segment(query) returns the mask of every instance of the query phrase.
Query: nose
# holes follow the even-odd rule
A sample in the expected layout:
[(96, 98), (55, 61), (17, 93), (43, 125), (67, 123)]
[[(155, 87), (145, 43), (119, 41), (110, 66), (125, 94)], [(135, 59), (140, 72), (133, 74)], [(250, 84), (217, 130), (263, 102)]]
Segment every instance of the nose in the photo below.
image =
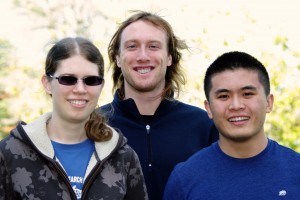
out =
[(73, 89), (74, 92), (79, 93), (86, 93), (87, 92), (85, 83), (82, 81), (84, 80), (78, 79), (76, 84), (75, 85)]
[(149, 56), (146, 48), (145, 47), (141, 47), (140, 49), (139, 47), (137, 58), (138, 61), (145, 61), (149, 60)]
[(229, 109), (236, 110), (242, 109), (245, 108), (245, 105), (243, 101), (239, 97), (235, 96), (236, 97), (233, 97), (230, 103)]

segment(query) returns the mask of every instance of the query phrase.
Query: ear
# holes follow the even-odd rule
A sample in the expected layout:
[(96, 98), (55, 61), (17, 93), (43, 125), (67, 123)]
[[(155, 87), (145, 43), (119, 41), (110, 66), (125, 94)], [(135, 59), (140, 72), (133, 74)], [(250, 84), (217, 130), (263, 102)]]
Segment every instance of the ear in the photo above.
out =
[(210, 119), (213, 119), (212, 112), (211, 111), (209, 102), (206, 100), (204, 101), (204, 105)]
[(119, 55), (116, 55), (116, 62), (118, 67), (121, 68), (121, 64)]
[(274, 98), (273, 94), (269, 94), (267, 97), (267, 102), (266, 113), (270, 113), (272, 110), (274, 102)]
[(168, 57), (167, 66), (171, 66), (172, 64), (172, 56), (170, 54)]
[(51, 95), (52, 94), (51, 85), (51, 84), (48, 79), (46, 75), (43, 75), (41, 79), (42, 84), (47, 94)]

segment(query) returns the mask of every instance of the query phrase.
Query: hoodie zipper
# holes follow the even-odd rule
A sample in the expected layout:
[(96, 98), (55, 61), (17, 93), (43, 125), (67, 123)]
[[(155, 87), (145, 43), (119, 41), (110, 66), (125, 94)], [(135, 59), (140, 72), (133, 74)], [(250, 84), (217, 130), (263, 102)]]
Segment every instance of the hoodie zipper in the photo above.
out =
[(147, 139), (147, 148), (148, 152), (147, 150), (148, 154), (148, 166), (150, 170), (152, 166), (152, 157), (151, 148), (151, 144), (150, 129), (150, 125), (148, 124), (146, 125)]
[(104, 162), (103, 160), (99, 165), (98, 163), (90, 173), (91, 176), (90, 177), (88, 176), (84, 183), (83, 187), (82, 188), (82, 194), (81, 199), (86, 199), (88, 188), (90, 188), (90, 186), (91, 186), (93, 182), (100, 173), (101, 170), (102, 172), (103, 164), (106, 160), (106, 158)]
[(70, 192), (71, 198), (77, 199), (77, 198), (73, 189), (67, 176), (63, 169), (61, 168), (60, 164), (59, 164), (55, 161), (49, 161), (53, 163), (56, 168), (58, 173), (61, 174), (61, 177), (62, 175), (63, 179), (65, 182)]

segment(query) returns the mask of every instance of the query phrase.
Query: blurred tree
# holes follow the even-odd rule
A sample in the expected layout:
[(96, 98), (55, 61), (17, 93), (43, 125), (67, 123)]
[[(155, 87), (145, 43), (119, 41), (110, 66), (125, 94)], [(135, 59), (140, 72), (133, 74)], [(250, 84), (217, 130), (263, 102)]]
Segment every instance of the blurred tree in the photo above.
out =
[(12, 49), (12, 46), (9, 41), (2, 39), (0, 39), (0, 73), (3, 73), (4, 71), (5, 66), (7, 66), (9, 62), (8, 63), (10, 53)]
[[(5, 123), (5, 120), (9, 118), (10, 116), (8, 112), (8, 103), (7, 99), (9, 95), (5, 89), (5, 84), (1, 81), (0, 82), (0, 139), (6, 135), (4, 134), (8, 134), (6, 129), (10, 124)], [(0, 80), (4, 80), (3, 79), (3, 77), (7, 76), (10, 69), (9, 64), (10, 66), (10, 56), (12, 48), (13, 48), (11, 44), (6, 40), (0, 39)]]
[(297, 52), (289, 48), (288, 38), (279, 36), (275, 38), (275, 43), (282, 51), (283, 57), (287, 58), (284, 60), (281, 58), (277, 58), (273, 55), (265, 53), (264, 57), (270, 73), (271, 79), (272, 92), (275, 96), (275, 102), (272, 113), (267, 117), (267, 122), (266, 131), (268, 135), (278, 141), (282, 144), (300, 152), (300, 122), (299, 118), (300, 108), (300, 85), (298, 81), (300, 74), (300, 56), (299, 52)]
[(41, 0), (37, 1), (31, 0), (14, 0), (15, 7), (19, 9), (21, 13), (31, 18), (33, 22), (35, 29), (45, 29), (51, 33), (51, 38), (55, 40), (55, 39), (60, 38), (66, 36), (80, 36), (88, 38), (91, 38), (90, 28), (93, 24), (95, 20), (99, 17), (103, 19), (108, 19), (108, 16), (103, 13), (102, 11), (97, 9), (92, 0), (81, 1), (75, 0), (66, 0), (62, 1), (58, 0)]

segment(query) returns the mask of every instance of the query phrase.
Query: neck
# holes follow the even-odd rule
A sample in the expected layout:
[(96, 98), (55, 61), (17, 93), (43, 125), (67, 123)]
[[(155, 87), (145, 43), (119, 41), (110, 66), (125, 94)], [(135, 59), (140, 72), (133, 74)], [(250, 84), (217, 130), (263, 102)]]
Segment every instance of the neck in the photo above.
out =
[(151, 92), (135, 92), (125, 91), (125, 97), (124, 99), (132, 98), (135, 102), (140, 114), (143, 115), (153, 115), (160, 104), (162, 100), (161, 93), (162, 92), (157, 93)]
[(220, 147), (223, 152), (228, 155), (235, 158), (249, 158), (257, 155), (263, 151), (266, 147), (268, 143), (268, 140), (266, 136), (262, 134), (262, 135), (255, 139), (250, 140), (242, 142), (237, 142), (227, 139), (220, 135), (219, 144)]
[(49, 120), (47, 124), (47, 132), (50, 139), (56, 142), (58, 142), (64, 144), (74, 144), (79, 143), (87, 139), (86, 133), (84, 128), (85, 122), (83, 123), (72, 123), (59, 120), (52, 116)]

